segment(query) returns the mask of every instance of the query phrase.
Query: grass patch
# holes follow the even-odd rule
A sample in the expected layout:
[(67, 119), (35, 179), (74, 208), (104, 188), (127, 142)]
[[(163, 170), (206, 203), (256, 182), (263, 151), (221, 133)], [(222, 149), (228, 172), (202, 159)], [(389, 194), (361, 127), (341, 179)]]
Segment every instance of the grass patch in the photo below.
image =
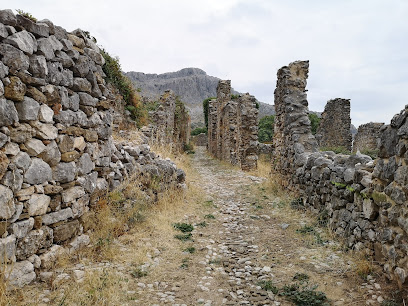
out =
[(184, 233), (190, 232), (194, 230), (194, 229), (193, 225), (185, 223), (177, 223), (173, 224), (173, 227), (178, 230)]
[(201, 227), (206, 227), (208, 225), (204, 220), (203, 222), (197, 223), (196, 226)]
[(210, 214), (208, 214), (203, 217), (206, 219), (216, 219), (214, 215)]
[(320, 234), (315, 228), (314, 226), (310, 225), (304, 225), (304, 226), (296, 230), (296, 232), (301, 234), (306, 235), (308, 234), (313, 236), (314, 238), (314, 242), (319, 245), (323, 245), (329, 241), (323, 239)]

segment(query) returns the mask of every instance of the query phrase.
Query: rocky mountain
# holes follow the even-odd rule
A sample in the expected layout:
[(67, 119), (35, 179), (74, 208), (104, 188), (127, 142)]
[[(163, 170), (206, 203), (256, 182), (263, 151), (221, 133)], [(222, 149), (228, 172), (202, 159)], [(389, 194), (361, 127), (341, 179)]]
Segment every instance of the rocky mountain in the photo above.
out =
[[(190, 111), (192, 123), (204, 122), (202, 107), (203, 100), (207, 98), (216, 96), (216, 88), (220, 79), (216, 77), (210, 76), (204, 71), (198, 68), (185, 68), (175, 72), (171, 72), (160, 74), (147, 74), (140, 72), (127, 72), (126, 74), (132, 81), (135, 87), (140, 89), (142, 95), (155, 99), (158, 99), (161, 94), (166, 90), (171, 89), (185, 102)], [(259, 117), (274, 114), (274, 106), (260, 102)], [(236, 95), (239, 92), (232, 90)]]

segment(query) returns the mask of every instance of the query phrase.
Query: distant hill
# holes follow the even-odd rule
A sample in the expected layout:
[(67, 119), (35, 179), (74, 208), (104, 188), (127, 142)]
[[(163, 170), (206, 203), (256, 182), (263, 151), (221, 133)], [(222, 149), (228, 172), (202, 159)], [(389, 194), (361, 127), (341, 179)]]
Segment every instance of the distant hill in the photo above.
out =
[[(192, 119), (192, 123), (204, 122), (202, 103), (204, 99), (216, 96), (216, 88), (220, 79), (216, 77), (210, 76), (204, 71), (198, 68), (184, 68), (179, 71), (160, 74), (147, 74), (140, 72), (127, 72), (126, 74), (132, 81), (135, 87), (140, 89), (142, 95), (155, 99), (159, 97), (164, 91), (170, 89), (174, 91), (188, 107)], [(274, 106), (272, 105), (260, 102), (259, 117), (274, 114)], [(239, 92), (233, 91), (234, 95)]]

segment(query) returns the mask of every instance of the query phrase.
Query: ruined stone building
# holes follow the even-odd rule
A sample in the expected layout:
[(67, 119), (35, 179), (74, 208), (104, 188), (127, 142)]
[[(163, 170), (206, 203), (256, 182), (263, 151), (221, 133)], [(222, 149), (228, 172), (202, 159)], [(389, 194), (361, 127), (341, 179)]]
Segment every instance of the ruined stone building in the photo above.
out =
[(250, 170), (257, 168), (257, 117), (258, 111), (256, 107), (256, 101), (254, 97), (248, 94), (241, 95), (235, 99), (231, 99), (231, 82), (228, 80), (221, 80), (217, 87), (217, 98), (209, 101), (208, 120), (208, 149), (211, 154), (219, 159), (228, 161), (235, 165), (239, 165), (244, 170)]
[(190, 117), (184, 104), (178, 98), (173, 91), (167, 90), (160, 98), (158, 102), (158, 106), (156, 110), (149, 113), (150, 124), (142, 129), (142, 132), (149, 138), (152, 143), (156, 143), (160, 145), (170, 145), (177, 151), (182, 152), (184, 148), (190, 141)]
[[(283, 185), (296, 192), (301, 206), (310, 208), (314, 212), (326, 216), (325, 220), (334, 233), (344, 238), (348, 247), (355, 250), (363, 250), (382, 266), (386, 275), (390, 280), (394, 280), (401, 286), (408, 281), (408, 252), (407, 248), (408, 238), (408, 221), (406, 212), (408, 203), (408, 166), (405, 165), (408, 154), (408, 106), (392, 119), (391, 124), (382, 126), (379, 131), (379, 158), (372, 160), (370, 156), (359, 154), (346, 155), (318, 151), (316, 141), (310, 130), (310, 123), (308, 119), (308, 103), (305, 89), (309, 65), (308, 61), (298, 61), (281, 68), (278, 72), (277, 87), (275, 91), (275, 102), (276, 110), (274, 143), (275, 149), (272, 155), (272, 170), (280, 176)], [(345, 102), (344, 118), (349, 106)]]
[(377, 123), (369, 122), (371, 123), (364, 124), (359, 126), (358, 131), (353, 142), (353, 152), (359, 151), (363, 153), (369, 151), (375, 151), (379, 149), (380, 141), (380, 135), (381, 137), (380, 131), (384, 124), (385, 123)]
[(316, 138), (321, 148), (329, 148), (342, 147), (351, 152), (352, 140), (352, 136), (350, 130), (351, 123), (350, 112), (350, 100), (346, 99), (337, 98), (328, 101), (322, 114), (321, 122), (316, 134)]

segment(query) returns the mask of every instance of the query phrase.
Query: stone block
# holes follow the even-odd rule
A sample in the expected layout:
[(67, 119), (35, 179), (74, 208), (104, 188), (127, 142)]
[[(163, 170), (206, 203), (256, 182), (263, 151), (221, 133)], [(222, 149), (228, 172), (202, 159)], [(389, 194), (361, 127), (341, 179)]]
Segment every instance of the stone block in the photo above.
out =
[(3, 42), (11, 45), (19, 49), (25, 53), (29, 55), (31, 55), (37, 51), (37, 42), (33, 34), (30, 33), (24, 30), (23, 30), (7, 37)]
[(56, 223), (62, 221), (64, 221), (70, 218), (73, 218), (73, 213), (71, 208), (66, 208), (59, 211), (47, 214), (43, 216), (42, 221), (44, 225), (48, 225)]
[(9, 286), (14, 287), (21, 288), (29, 284), (36, 279), (36, 274), (34, 271), (34, 266), (31, 262), (27, 261), (20, 261), (22, 262), (17, 262), (12, 265), (7, 266), (6, 272), (7, 278), (7, 282)]
[(51, 200), (49, 196), (42, 194), (33, 194), (30, 198), (28, 202), (28, 212), (30, 216), (44, 215), (46, 213)]
[(41, 140), (35, 138), (31, 138), (24, 144), (26, 149), (26, 152), (31, 156), (36, 156), (42, 153), (46, 148), (46, 147)]
[(5, 84), (4, 91), (4, 95), (6, 98), (16, 102), (20, 102), (24, 100), (24, 96), (26, 92), (26, 86), (18, 77), (14, 76), (10, 76), (8, 79), (9, 81)]
[(13, 102), (7, 100), (3, 98), (0, 98), (0, 126), (9, 126), (19, 121), (18, 114)]
[(18, 240), (16, 251), (16, 256), (17, 260), (22, 260), (26, 259), (36, 253), (41, 249), (46, 249), (52, 246), (53, 240), (53, 230), (46, 226), (44, 226), (38, 229), (30, 231), (24, 238)]
[(52, 179), (52, 171), (50, 167), (47, 163), (40, 159), (36, 158), (33, 158), (30, 166), (26, 172), (24, 176), (24, 182), (35, 185), (36, 184), (41, 184), (47, 181), (51, 181)]
[(5, 238), (0, 238), (0, 255), (1, 253), (0, 260), (0, 264), (5, 263), (3, 262), (15, 261), (16, 245), (16, 238), (14, 235), (10, 235)]
[(15, 106), (18, 113), (19, 120), (22, 121), (28, 121), (37, 120), (40, 107), (39, 103), (33, 99), (26, 96), (25, 96), (22, 102), (15, 103)]
[(74, 161), (69, 163), (60, 163), (56, 165), (53, 169), (52, 176), (55, 181), (62, 183), (67, 183), (72, 182), (75, 178), (77, 173), (77, 169)]
[(85, 189), (79, 186), (75, 186), (65, 190), (62, 193), (62, 200), (64, 203), (68, 203), (73, 201), (85, 195)]
[(61, 154), (56, 142), (52, 141), (45, 147), (44, 151), (38, 156), (42, 159), (52, 167), (57, 165), (60, 162), (61, 158)]
[(78, 220), (74, 220), (61, 225), (60, 225), (54, 228), (54, 241), (58, 243), (64, 242), (65, 241), (73, 237), (79, 233), (80, 228), (80, 224)]
[(12, 232), (17, 239), (18, 237), (18, 239), (26, 237), (29, 231), (30, 232), (33, 228), (34, 224), (34, 220), (33, 218), (29, 218), (29, 219), (18, 222), (13, 223), (11, 227)]
[(10, 188), (0, 185), (0, 218), (3, 219), (8, 219), (12, 217), (15, 212), (15, 206), (13, 192)]

